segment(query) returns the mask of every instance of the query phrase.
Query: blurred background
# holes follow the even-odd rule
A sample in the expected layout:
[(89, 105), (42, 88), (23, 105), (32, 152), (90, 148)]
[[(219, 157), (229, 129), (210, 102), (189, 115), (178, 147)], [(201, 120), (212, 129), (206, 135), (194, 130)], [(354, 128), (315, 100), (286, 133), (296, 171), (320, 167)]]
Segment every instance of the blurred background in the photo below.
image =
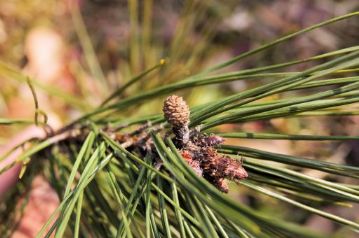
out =
[[(313, 0), (291, 1), (285, 0), (229, 1), (132, 0), (128, 1), (118, 0), (46, 0), (13, 0), (0, 2), (0, 117), (17, 119), (32, 120), (34, 113), (33, 97), (26, 82), (15, 72), (20, 71), (34, 79), (34, 86), (42, 109), (49, 117), (50, 124), (57, 128), (75, 119), (99, 105), (114, 90), (145, 70), (158, 64), (161, 59), (166, 59), (167, 65), (159, 73), (127, 90), (127, 94), (179, 80), (279, 37), (330, 18), (359, 10), (358, 0), (327, 1)], [(226, 70), (230, 71), (274, 64), (299, 59), (303, 59), (334, 50), (359, 44), (359, 22), (356, 17), (327, 27), (316, 30), (233, 65)], [(274, 132), (288, 134), (339, 135), (359, 135), (359, 116), (314, 119), (310, 117), (280, 119), (222, 126), (217, 130), (228, 131)], [(359, 145), (358, 141), (334, 142), (243, 140), (234, 141), (241, 145), (275, 152), (359, 166)], [(318, 230), (333, 234), (339, 237), (355, 237), (352, 233), (324, 219), (255, 193), (251, 191), (232, 189), (231, 196), (243, 202)], [(188, 90), (182, 93), (191, 105), (199, 105), (257, 85), (272, 79), (263, 79), (254, 81), (238, 81), (226, 84)], [(43, 213), (42, 221), (56, 207), (57, 199), (46, 182), (40, 178), (33, 183), (34, 191), (28, 213)], [(0, 126), (0, 146), (9, 142), (9, 138), (23, 131), (25, 127)], [(359, 219), (359, 209), (340, 209), (327, 206), (322, 209), (355, 221)], [(137, 115), (147, 115), (160, 112), (162, 99), (152, 101), (150, 106), (136, 108)], [(314, 63), (310, 62), (286, 68), (289, 71), (300, 71)], [(16, 237), (31, 237), (20, 226)], [(309, 170), (303, 172), (315, 177), (323, 177), (322, 173)], [(44, 202), (54, 205), (41, 210)], [(126, 111), (119, 117), (124, 117), (134, 111)], [(342, 182), (351, 183), (350, 178), (345, 178)]]

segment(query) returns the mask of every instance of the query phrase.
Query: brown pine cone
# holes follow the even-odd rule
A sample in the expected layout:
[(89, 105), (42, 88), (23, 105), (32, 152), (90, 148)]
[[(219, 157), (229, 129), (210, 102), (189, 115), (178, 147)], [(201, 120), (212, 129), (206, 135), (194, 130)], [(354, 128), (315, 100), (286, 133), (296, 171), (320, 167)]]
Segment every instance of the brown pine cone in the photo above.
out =
[(186, 126), (188, 126), (189, 122), (190, 111), (188, 106), (184, 100), (183, 99), (183, 98), (176, 95), (172, 95), (167, 98), (164, 103), (163, 109), (164, 115), (166, 119), (173, 127), (180, 128)]
[(201, 167), (205, 176), (212, 180), (214, 185), (218, 187), (222, 191), (224, 191), (225, 183), (223, 183), (221, 179), (225, 179), (224, 178), (236, 181), (249, 177), (246, 171), (242, 166), (242, 162), (227, 156), (222, 155), (218, 154), (216, 150), (210, 147), (202, 148), (201, 155), (202, 155), (201, 162)]
[(223, 177), (236, 181), (242, 179), (246, 178), (248, 177), (248, 173), (246, 171), (242, 166), (242, 162), (227, 156), (219, 156), (217, 159), (217, 170), (218, 172), (219, 170)]

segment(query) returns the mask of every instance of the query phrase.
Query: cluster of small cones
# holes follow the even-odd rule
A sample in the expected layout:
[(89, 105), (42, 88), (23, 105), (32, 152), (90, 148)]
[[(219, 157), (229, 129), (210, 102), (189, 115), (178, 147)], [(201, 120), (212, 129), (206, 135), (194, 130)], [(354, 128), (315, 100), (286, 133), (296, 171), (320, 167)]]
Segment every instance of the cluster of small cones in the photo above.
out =
[(183, 98), (175, 95), (172, 95), (165, 100), (163, 110), (166, 120), (172, 125), (172, 129), (175, 135), (175, 142), (181, 150), (182, 156), (198, 175), (203, 177), (212, 184), (218, 188), (221, 192), (228, 192), (228, 185), (226, 179), (236, 181), (248, 177), (248, 174), (242, 166), (242, 161), (237, 160), (230, 157), (219, 154), (214, 147), (224, 142), (224, 138), (214, 135), (207, 135), (196, 129), (192, 130), (188, 129), (190, 112), (186, 103)]

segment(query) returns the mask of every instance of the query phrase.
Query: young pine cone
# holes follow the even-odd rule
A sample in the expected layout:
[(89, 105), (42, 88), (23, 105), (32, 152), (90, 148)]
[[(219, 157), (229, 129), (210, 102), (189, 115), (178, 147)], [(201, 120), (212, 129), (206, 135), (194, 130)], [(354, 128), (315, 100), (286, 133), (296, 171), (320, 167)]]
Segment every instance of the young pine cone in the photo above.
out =
[(167, 121), (174, 127), (179, 128), (188, 126), (189, 122), (190, 111), (188, 106), (182, 97), (176, 96), (177, 95), (172, 95), (167, 98), (164, 103), (163, 109), (164, 115)]
[(175, 141), (182, 147), (188, 143), (189, 139), (189, 134), (190, 132), (188, 127), (189, 123), (190, 110), (183, 98), (175, 95), (172, 95), (167, 98), (164, 103), (163, 109), (164, 115), (166, 119), (172, 126), (172, 130), (175, 135)]

